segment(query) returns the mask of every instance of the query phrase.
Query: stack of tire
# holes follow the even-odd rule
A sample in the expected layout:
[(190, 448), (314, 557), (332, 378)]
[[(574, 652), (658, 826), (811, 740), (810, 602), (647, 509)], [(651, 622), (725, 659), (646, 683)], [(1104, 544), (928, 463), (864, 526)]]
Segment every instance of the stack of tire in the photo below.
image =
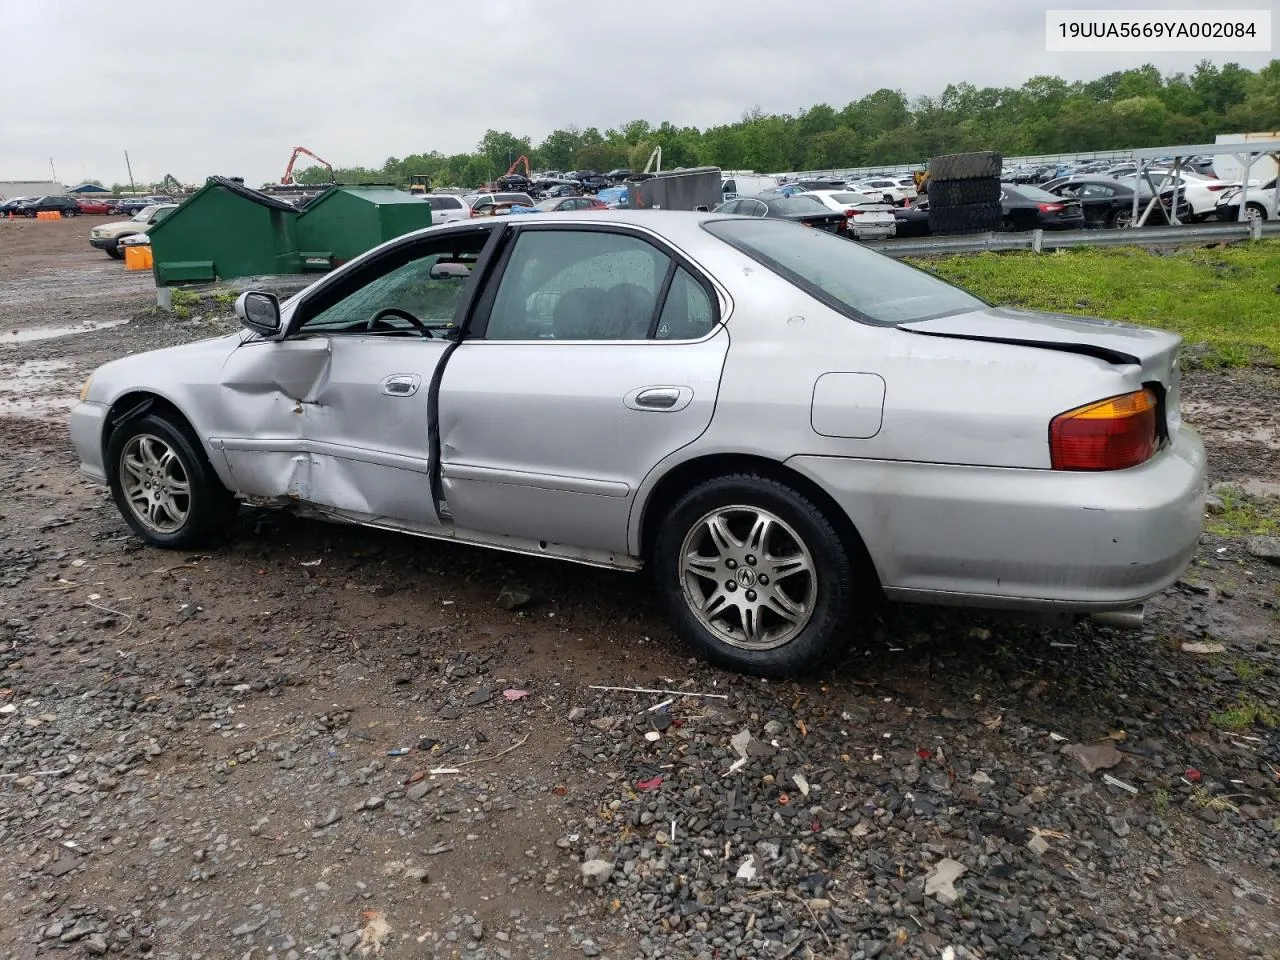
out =
[(1000, 176), (1003, 163), (1002, 155), (994, 152), (976, 152), (935, 157), (930, 160), (927, 188), (930, 233), (936, 235), (979, 233), (1001, 229), (1002, 215)]

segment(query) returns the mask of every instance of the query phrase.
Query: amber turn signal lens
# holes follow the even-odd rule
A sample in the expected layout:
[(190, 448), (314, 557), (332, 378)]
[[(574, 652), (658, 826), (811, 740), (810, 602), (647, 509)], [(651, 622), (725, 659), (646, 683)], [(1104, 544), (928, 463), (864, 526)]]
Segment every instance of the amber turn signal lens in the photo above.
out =
[(1093, 471), (1125, 469), (1145, 462), (1154, 454), (1157, 443), (1158, 402), (1154, 390), (1146, 389), (1091, 403), (1060, 414), (1050, 423), (1050, 447), (1052, 468), (1056, 470)]

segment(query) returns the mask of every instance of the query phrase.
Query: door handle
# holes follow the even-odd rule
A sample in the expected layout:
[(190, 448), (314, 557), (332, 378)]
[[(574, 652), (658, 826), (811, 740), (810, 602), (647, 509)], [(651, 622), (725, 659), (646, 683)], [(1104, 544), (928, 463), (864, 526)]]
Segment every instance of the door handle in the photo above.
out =
[(648, 412), (672, 412), (684, 409), (692, 401), (693, 391), (687, 387), (667, 386), (655, 386), (637, 389), (624, 398), (624, 404), (631, 409)]
[(381, 383), (381, 393), (393, 397), (410, 397), (416, 393), (421, 383), (421, 377), (416, 375), (396, 375), (385, 378)]
[(648, 409), (658, 409), (665, 410), (674, 407), (680, 397), (680, 391), (676, 388), (654, 388), (640, 392), (636, 397), (635, 401), (638, 406)]

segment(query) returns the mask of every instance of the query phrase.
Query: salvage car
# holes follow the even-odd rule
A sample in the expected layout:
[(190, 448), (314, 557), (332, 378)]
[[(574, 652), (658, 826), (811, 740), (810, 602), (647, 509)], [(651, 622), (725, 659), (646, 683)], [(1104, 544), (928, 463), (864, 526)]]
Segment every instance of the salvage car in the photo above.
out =
[(144, 207), (128, 220), (109, 223), (94, 227), (90, 231), (89, 243), (95, 248), (102, 250), (114, 259), (122, 259), (124, 255), (119, 245), (124, 238), (139, 234), (145, 234), (155, 225), (178, 209), (178, 204), (167, 204)]
[(443, 224), (397, 238), (349, 262), (283, 303), (270, 293), (246, 291), (235, 305), (243, 332), (117, 359), (91, 374), (70, 417), (70, 434), (85, 475), (105, 485), (135, 535), (152, 546), (189, 551), (225, 533), (243, 501), (349, 523), (628, 571), (647, 569), (676, 629), (701, 655), (738, 670), (781, 677), (825, 663), (872, 626), (879, 598), (1042, 611), (1135, 622), (1137, 604), (1177, 580), (1198, 544), (1205, 496), (1204, 448), (1179, 411), (1179, 336), (1112, 322), (997, 308), (922, 271), (831, 234), (779, 219), (668, 211), (587, 211)]

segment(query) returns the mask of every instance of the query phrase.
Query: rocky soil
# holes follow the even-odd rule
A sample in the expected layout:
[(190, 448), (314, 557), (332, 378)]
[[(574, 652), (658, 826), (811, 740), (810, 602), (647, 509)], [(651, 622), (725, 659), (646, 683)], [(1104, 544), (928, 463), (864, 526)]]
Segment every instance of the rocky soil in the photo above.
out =
[[(767, 684), (693, 663), (664, 624), (643, 579), (248, 510), (206, 554), (173, 554), (140, 546), (104, 492), (78, 477), (62, 419), (83, 374), (108, 357), (219, 332), (231, 321), (208, 308), (181, 322), (149, 312), (146, 288), (120, 288), (56, 307), (36, 297), (0, 304), (0, 319), (20, 329), (128, 319), (89, 333), (0, 345), (0, 502), (0, 957), (123, 957), (760, 958), (1280, 958), (1280, 567), (1265, 533), (1280, 515), (1276, 371), (1188, 371), (1184, 387), (1188, 416), (1204, 430), (1218, 489), (1199, 554), (1182, 582), (1152, 602), (1143, 632), (1039, 625), (966, 613), (886, 607), (838, 668), (816, 680)], [(96, 270), (98, 253), (68, 251), (58, 270)], [(6, 296), (52, 280), (5, 276)], [(46, 379), (15, 373), (36, 362), (63, 364)]]

